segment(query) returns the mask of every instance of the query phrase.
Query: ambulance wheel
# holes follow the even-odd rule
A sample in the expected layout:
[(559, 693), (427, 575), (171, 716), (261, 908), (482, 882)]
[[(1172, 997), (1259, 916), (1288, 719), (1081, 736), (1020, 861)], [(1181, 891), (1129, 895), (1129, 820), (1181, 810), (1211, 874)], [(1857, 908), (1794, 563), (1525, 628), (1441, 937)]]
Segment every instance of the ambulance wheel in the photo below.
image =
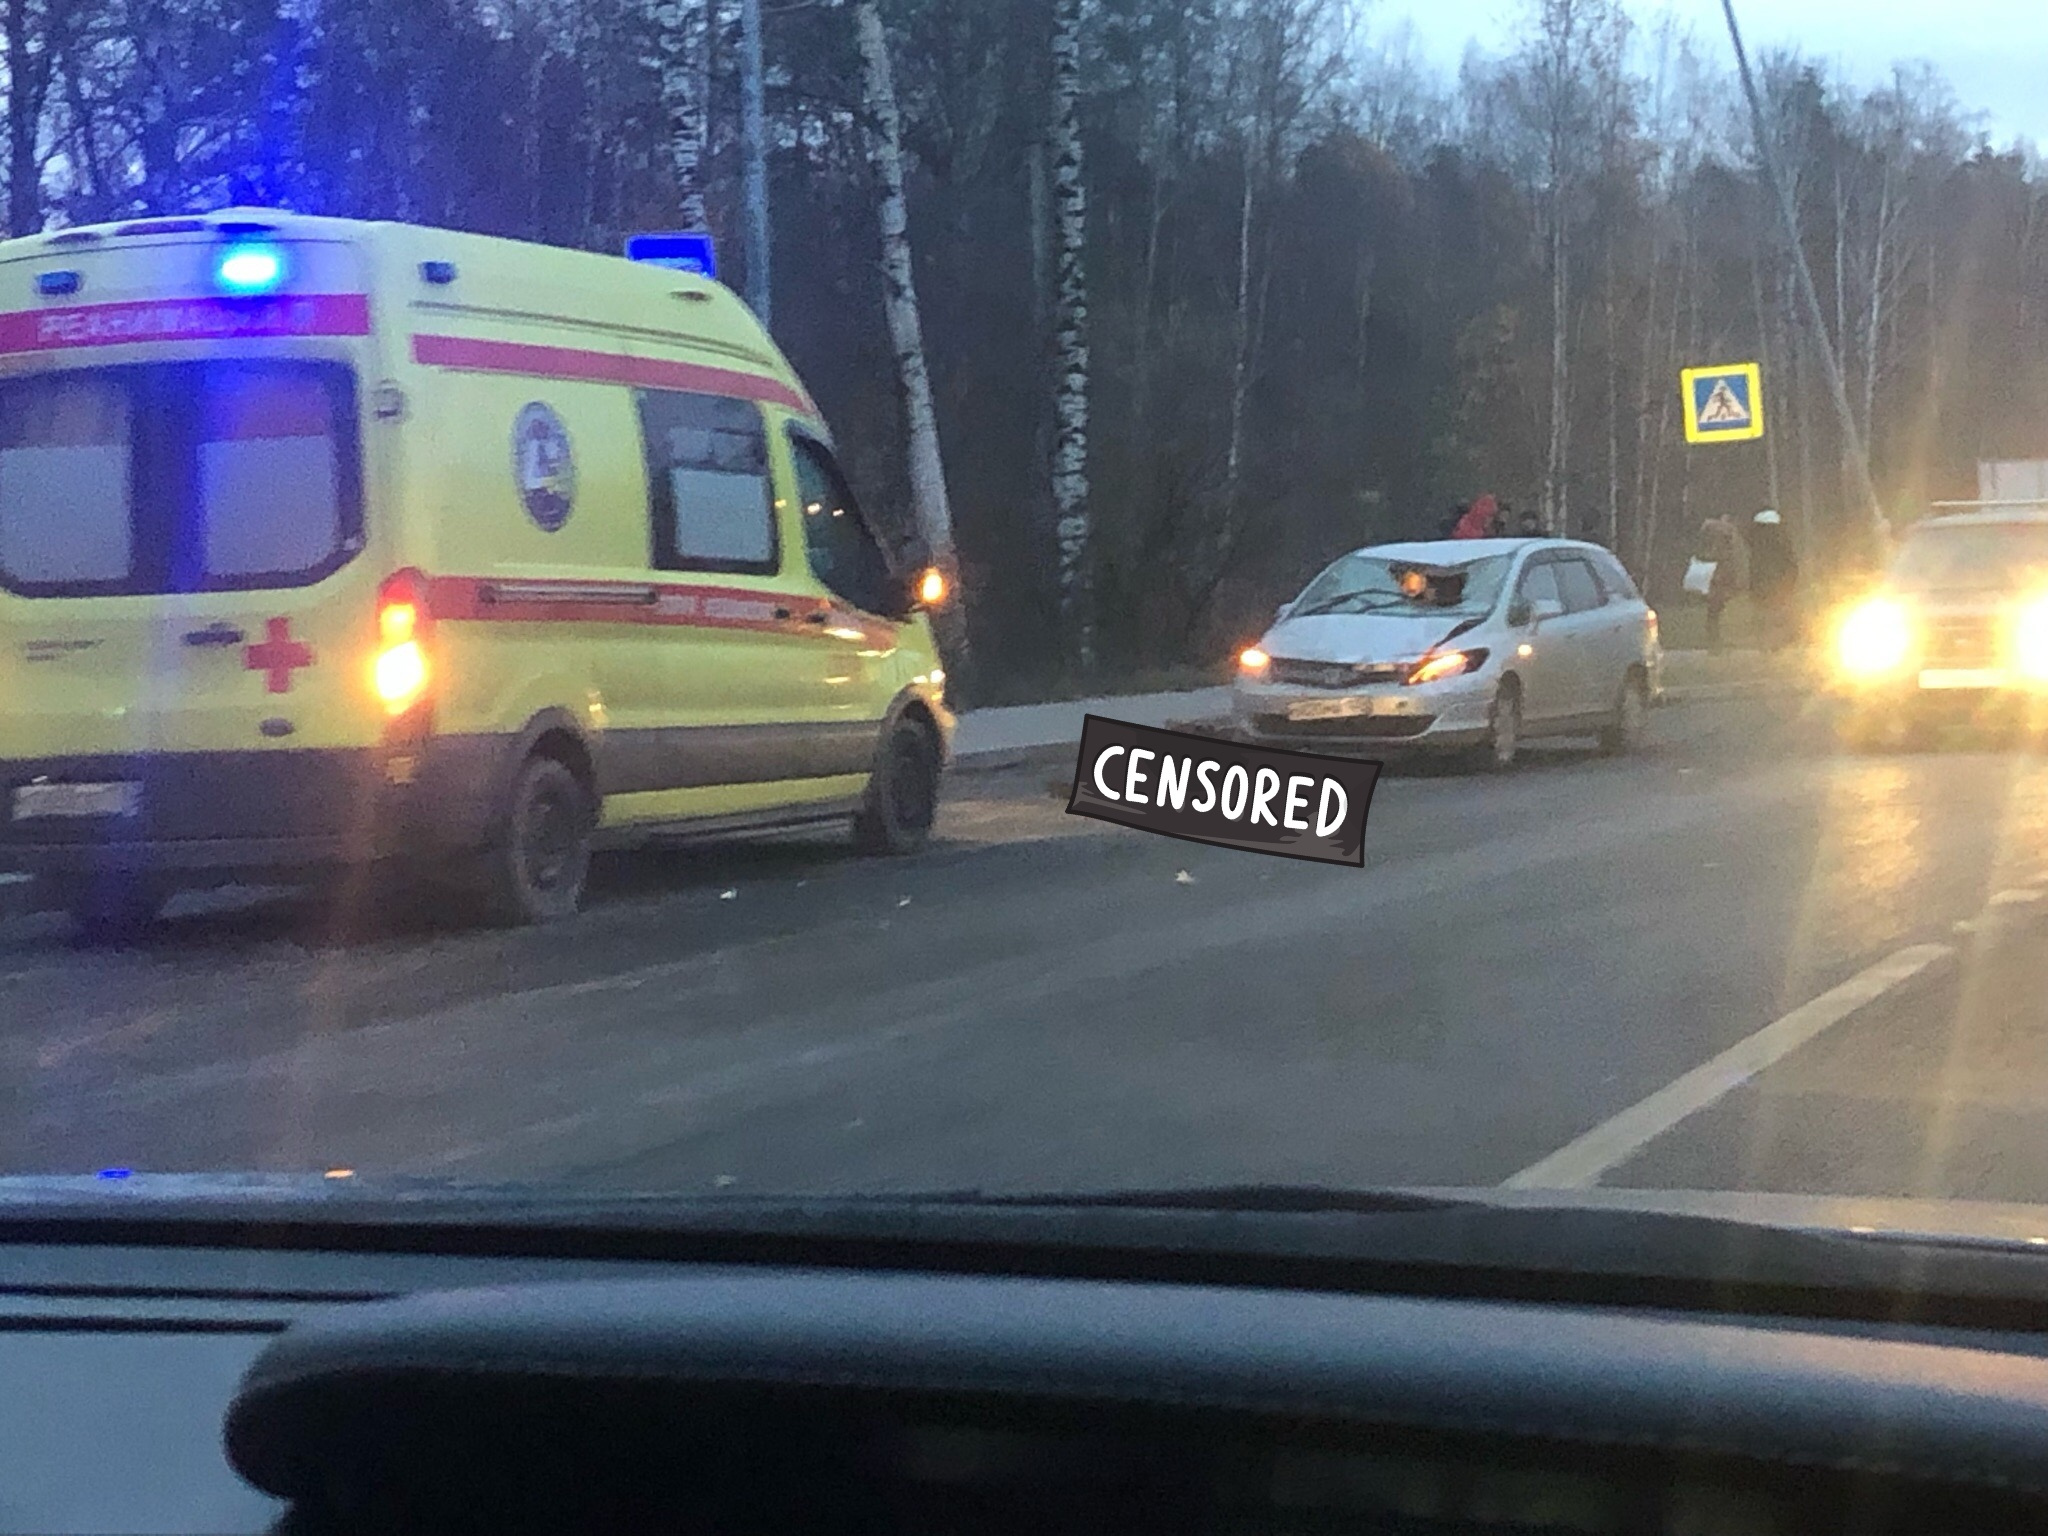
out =
[(116, 943), (136, 937), (157, 919), (168, 897), (156, 883), (131, 876), (110, 876), (100, 879), (68, 883), (59, 889), (58, 902), (70, 915), (84, 943), (95, 945)]
[(862, 809), (854, 818), (855, 845), (863, 852), (893, 855), (914, 853), (926, 843), (936, 819), (941, 767), (939, 743), (932, 729), (921, 720), (907, 716), (895, 722), (881, 745)]
[(552, 756), (529, 757), (514, 780), (503, 837), (487, 854), (483, 876), (484, 894), (491, 917), (502, 923), (524, 925), (551, 923), (573, 916), (580, 906), (589, 871), (594, 818), (590, 795), (571, 769)]

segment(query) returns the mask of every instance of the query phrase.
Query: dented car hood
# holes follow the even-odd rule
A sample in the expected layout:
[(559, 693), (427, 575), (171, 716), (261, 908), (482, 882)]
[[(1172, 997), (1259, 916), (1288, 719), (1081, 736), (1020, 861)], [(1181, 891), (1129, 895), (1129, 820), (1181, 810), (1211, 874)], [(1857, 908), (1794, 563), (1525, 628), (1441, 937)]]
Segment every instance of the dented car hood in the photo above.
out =
[(1454, 613), (1419, 609), (1413, 613), (1325, 614), (1281, 619), (1267, 633), (1259, 646), (1271, 656), (1300, 660), (1355, 663), (1410, 661), (1421, 656), (1457, 632), (1473, 626), (1474, 619)]

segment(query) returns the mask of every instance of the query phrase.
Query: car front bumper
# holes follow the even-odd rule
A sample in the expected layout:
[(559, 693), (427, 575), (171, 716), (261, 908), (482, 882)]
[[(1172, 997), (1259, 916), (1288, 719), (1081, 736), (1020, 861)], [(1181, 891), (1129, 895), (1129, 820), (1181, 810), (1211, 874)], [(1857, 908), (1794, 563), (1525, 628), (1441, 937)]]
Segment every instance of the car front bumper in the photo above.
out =
[(1239, 681), (1233, 692), (1233, 719), (1240, 733), (1254, 742), (1305, 750), (1377, 752), (1455, 750), (1485, 741), (1498, 680), (1485, 672), (1422, 685), (1383, 684), (1345, 690)]
[(1983, 723), (2048, 725), (2048, 682), (1993, 669), (1935, 674), (1912, 674), (1876, 682), (1838, 682), (1833, 692), (1852, 715), (1871, 722), (1895, 721), (1904, 724)]

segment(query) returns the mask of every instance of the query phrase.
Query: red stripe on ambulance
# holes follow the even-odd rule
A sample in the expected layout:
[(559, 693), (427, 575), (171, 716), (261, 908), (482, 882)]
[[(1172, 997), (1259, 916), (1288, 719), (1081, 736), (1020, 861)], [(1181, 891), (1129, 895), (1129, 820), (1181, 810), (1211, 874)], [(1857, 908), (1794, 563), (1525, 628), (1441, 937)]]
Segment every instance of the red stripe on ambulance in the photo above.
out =
[(441, 576), (428, 581), (427, 608), (435, 622), (598, 623), (737, 629), (845, 638), (857, 631), (872, 645), (885, 648), (894, 642), (888, 630), (870, 628), (874, 621), (816, 598), (756, 589), (658, 583), (539, 578), (502, 579)]
[(249, 299), (199, 298), (132, 301), (0, 314), (0, 354), (18, 354), (74, 348), (161, 342), (271, 337), (364, 336), (370, 333), (369, 303), (365, 294), (318, 294)]
[(817, 408), (804, 394), (773, 378), (719, 367), (574, 348), (420, 333), (412, 337), (412, 356), (419, 364), (471, 371), (506, 373), (536, 377), (682, 390), (774, 404), (813, 416)]

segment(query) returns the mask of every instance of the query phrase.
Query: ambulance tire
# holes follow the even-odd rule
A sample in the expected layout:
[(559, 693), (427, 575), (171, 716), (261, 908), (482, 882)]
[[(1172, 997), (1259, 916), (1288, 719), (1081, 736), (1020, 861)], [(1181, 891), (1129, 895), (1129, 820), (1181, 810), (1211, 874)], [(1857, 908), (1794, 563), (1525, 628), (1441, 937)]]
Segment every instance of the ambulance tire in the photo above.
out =
[(566, 764), (554, 757), (538, 752), (523, 763), (509, 796), (503, 837), (485, 855), (481, 889), (489, 916), (500, 924), (525, 926), (552, 923), (572, 917), (579, 909), (589, 872), (595, 817), (590, 791)]
[(916, 852), (925, 845), (936, 819), (942, 761), (937, 737), (930, 725), (916, 715), (903, 715), (888, 729), (879, 749), (862, 810), (856, 814), (853, 830), (856, 848), (868, 854), (903, 855)]

